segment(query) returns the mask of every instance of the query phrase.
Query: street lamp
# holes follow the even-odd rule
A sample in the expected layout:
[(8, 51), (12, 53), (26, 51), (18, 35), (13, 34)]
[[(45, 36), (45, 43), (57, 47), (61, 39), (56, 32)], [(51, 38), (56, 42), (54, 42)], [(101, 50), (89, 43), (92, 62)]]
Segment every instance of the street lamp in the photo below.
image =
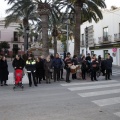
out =
[(29, 35), (28, 37), (29, 33), (29, 27), (27, 27), (26, 30), (27, 40), (26, 38), (27, 42), (26, 41), (27, 44), (26, 45), (27, 55), (28, 57), (28, 39)]

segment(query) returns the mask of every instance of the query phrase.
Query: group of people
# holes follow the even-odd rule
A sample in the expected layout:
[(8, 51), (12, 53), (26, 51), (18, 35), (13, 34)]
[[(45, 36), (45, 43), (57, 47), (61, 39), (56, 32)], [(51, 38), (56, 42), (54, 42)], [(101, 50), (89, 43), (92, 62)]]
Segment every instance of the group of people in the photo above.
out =
[(97, 59), (95, 54), (92, 56), (90, 56), (89, 52), (87, 56), (88, 57), (82, 56), (81, 68), (82, 72), (82, 79), (86, 79), (86, 73), (90, 73), (91, 79), (91, 81), (97, 81), (96, 75), (97, 76), (96, 74), (97, 72), (99, 77), (100, 73), (102, 73), (103, 77), (104, 75), (106, 80), (111, 80), (110, 76), (112, 75), (112, 65), (113, 59), (110, 55), (110, 53), (107, 54), (107, 58), (105, 59), (101, 58), (100, 54)]
[[(111, 73), (112, 75), (112, 65), (113, 59), (108, 52), (107, 59), (102, 59), (100, 55), (96, 59), (96, 55), (90, 56), (89, 52), (85, 58), (84, 54), (82, 57), (78, 58), (77, 55), (74, 55), (71, 59), (71, 54), (68, 52), (66, 55), (66, 56), (63, 60), (58, 53), (54, 56), (53, 55), (49, 55), (45, 58), (42, 56), (35, 58), (34, 57), (32, 54), (29, 54), (26, 60), (19, 55), (16, 55), (15, 58), (12, 63), (14, 70), (19, 69), (23, 70), (23, 75), (26, 70), (26, 72), (28, 77), (29, 83), (30, 88), (34, 82), (35, 87), (36, 86), (39, 84), (41, 84), (42, 80), (46, 80), (46, 83), (49, 84), (51, 83), (51, 79), (55, 80), (54, 81), (54, 82), (59, 81), (64, 79), (63, 76), (63, 72), (65, 68), (66, 71), (66, 77), (65, 79), (68, 84), (69, 83), (70, 83), (71, 66), (76, 65), (80, 65), (82, 79), (84, 80), (86, 79), (86, 75), (89, 74), (91, 77), (91, 81), (97, 81), (96, 75), (97, 71), (102, 72), (105, 77), (106, 80), (111, 79), (110, 76)], [(7, 85), (6, 81), (8, 80), (8, 76), (9, 74), (7, 61), (4, 55), (1, 57), (0, 58), (0, 76), (1, 86), (6, 85), (7, 87)], [(72, 80), (77, 79), (76, 71), (75, 73), (72, 73)]]

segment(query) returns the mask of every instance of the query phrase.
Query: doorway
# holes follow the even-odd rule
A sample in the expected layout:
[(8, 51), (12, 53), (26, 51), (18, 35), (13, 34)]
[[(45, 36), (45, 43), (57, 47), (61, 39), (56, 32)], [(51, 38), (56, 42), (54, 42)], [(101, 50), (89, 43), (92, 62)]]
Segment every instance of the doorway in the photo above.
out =
[(104, 50), (103, 53), (104, 51), (104, 59), (106, 59), (107, 58), (108, 50)]

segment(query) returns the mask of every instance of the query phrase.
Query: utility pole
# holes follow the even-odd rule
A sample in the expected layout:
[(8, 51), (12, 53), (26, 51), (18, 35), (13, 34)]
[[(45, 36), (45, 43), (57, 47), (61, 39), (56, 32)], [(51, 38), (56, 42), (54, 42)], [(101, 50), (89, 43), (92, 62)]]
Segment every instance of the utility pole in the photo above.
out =
[(86, 49), (86, 56), (87, 54), (88, 42), (88, 27), (86, 27), (85, 30), (85, 41), (86, 45), (85, 43)]

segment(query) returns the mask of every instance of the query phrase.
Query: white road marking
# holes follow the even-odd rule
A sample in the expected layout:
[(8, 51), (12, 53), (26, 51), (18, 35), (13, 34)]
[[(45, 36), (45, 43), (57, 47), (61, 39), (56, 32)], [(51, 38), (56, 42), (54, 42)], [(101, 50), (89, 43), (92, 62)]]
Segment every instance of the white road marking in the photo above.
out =
[(79, 83), (75, 83), (65, 84), (61, 84), (61, 86), (70, 86), (83, 85), (92, 85), (105, 83), (115, 83), (119, 81), (115, 80), (111, 80), (109, 81), (101, 81), (91, 82)]
[(102, 95), (112, 94), (116, 93), (120, 93), (120, 89), (115, 89), (113, 90), (98, 91), (94, 92), (81, 93), (77, 94), (80, 95), (82, 97), (90, 97)]
[(94, 103), (98, 105), (99, 106), (103, 106), (112, 105), (120, 103), (120, 97), (113, 97), (115, 98), (110, 98), (98, 100), (91, 101)]
[(116, 87), (120, 86), (120, 83), (116, 83), (114, 84), (109, 84), (103, 85), (89, 86), (77, 87), (67, 88), (71, 91), (84, 90), (94, 89), (103, 88)]
[(113, 114), (116, 115), (119, 117), (120, 117), (120, 112), (116, 112), (116, 113)]

